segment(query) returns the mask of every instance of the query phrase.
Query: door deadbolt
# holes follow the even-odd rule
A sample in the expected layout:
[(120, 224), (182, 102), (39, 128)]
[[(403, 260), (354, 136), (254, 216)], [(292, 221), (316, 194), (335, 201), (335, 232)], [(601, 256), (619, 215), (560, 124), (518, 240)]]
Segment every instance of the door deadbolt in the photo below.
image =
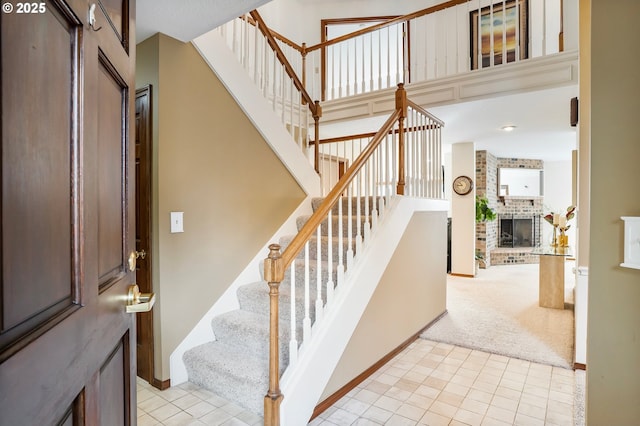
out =
[(135, 271), (137, 263), (137, 259), (139, 258), (141, 259), (145, 259), (147, 254), (145, 250), (144, 249), (140, 251), (132, 251), (129, 256), (128, 261), (129, 270), (132, 272)]

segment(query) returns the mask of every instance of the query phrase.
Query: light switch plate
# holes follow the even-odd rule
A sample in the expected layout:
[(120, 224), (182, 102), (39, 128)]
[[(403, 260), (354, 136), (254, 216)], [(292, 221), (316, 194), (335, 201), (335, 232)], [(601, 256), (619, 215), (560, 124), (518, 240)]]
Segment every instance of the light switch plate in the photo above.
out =
[(623, 217), (621, 218), (624, 222), (624, 262), (619, 266), (636, 269), (640, 269), (640, 217)]
[(171, 221), (171, 233), (180, 233), (184, 232), (183, 221), (183, 212), (172, 212), (170, 213)]

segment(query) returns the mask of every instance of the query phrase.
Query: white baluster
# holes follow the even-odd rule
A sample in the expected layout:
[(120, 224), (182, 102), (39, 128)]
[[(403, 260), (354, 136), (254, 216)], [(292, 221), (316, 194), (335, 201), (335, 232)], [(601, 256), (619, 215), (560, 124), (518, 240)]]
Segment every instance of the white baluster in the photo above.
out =
[[(362, 223), (361, 206), (362, 190), (361, 174), (358, 174), (354, 179), (356, 187), (356, 236), (355, 240), (356, 246), (356, 255), (362, 252)], [(359, 152), (358, 155), (362, 152), (362, 140), (360, 140)]]
[(303, 342), (307, 341), (311, 336), (311, 330), (310, 307), (310, 281), (309, 258), (309, 240), (305, 244), (304, 267), (304, 302), (305, 312), (303, 322)]
[(391, 80), (390, 82), (391, 74), (391, 52), (390, 47), (391, 49), (390, 32), (390, 27), (388, 26), (386, 27), (387, 37), (387, 58), (386, 56), (387, 62), (387, 80), (385, 89), (386, 88), (391, 87)]
[(296, 302), (295, 279), (295, 265), (296, 261), (295, 260), (291, 263), (290, 272), (290, 280), (291, 284), (290, 297), (290, 331), (291, 339), (290, 337), (289, 347), (290, 357), (289, 366), (293, 366), (297, 362), (298, 356), (298, 345), (296, 333)]
[(374, 34), (372, 31), (369, 35), (370, 38), (369, 45), (370, 54), (369, 59), (370, 76), (369, 89), (370, 91), (374, 91), (374, 63), (373, 44), (374, 46), (373, 40)]
[(353, 182), (349, 184), (347, 192), (348, 201), (347, 214), (347, 237), (348, 241), (347, 260), (347, 272), (350, 272), (352, 270), (354, 257), (353, 246), (353, 238), (352, 223), (353, 217), (352, 210), (353, 188)]
[(338, 201), (338, 255), (337, 278), (337, 283), (338, 289), (342, 285), (344, 278), (345, 269), (344, 268), (344, 247), (343, 224), (343, 202), (344, 198), (341, 194)]
[(316, 267), (317, 267), (316, 282), (317, 293), (316, 300), (316, 325), (323, 317), (323, 311), (322, 288), (322, 267), (321, 244), (321, 229), (322, 225), (319, 225), (316, 232), (317, 242), (316, 246), (317, 254), (316, 253), (317, 258)]
[(378, 184), (379, 176), (379, 163), (380, 159), (381, 145), (376, 150), (373, 155), (372, 168), (373, 166), (372, 183), (372, 210), (371, 214), (372, 218), (372, 229), (374, 232), (377, 228), (378, 222), (378, 213), (377, 206), (379, 198), (379, 182)]
[(332, 219), (332, 208), (328, 214), (327, 221), (328, 219), (327, 256), (327, 288), (326, 292), (327, 296), (327, 305), (328, 307), (333, 300), (334, 292), (333, 271), (333, 252)]
[(364, 166), (364, 170), (360, 172), (363, 176), (364, 186), (364, 199), (363, 197), (364, 205), (364, 241), (368, 244), (370, 237), (370, 228), (369, 209), (370, 211), (369, 202), (369, 183), (370, 161), (367, 161)]

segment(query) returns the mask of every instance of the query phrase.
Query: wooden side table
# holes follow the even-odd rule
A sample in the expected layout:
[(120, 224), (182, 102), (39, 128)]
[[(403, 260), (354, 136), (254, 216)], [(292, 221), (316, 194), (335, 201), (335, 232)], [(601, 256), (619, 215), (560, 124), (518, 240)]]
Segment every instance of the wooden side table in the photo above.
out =
[(540, 256), (539, 269), (539, 306), (544, 307), (558, 309), (564, 309), (564, 286), (565, 264), (565, 258), (571, 256), (570, 248), (552, 247), (547, 248), (537, 247), (532, 253)]

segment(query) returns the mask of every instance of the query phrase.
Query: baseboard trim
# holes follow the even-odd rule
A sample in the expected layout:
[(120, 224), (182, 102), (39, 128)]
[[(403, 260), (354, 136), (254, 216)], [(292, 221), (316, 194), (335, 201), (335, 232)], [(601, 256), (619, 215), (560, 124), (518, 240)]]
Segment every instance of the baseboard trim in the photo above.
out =
[(154, 378), (153, 379), (150, 384), (154, 387), (160, 390), (165, 390), (169, 388), (170, 386), (170, 379), (169, 379), (162, 381), (158, 379)]
[(448, 274), (452, 276), (453, 276), (469, 278), (474, 278), (475, 276), (476, 275), (465, 274), (453, 273)]
[(586, 370), (586, 364), (580, 363), (574, 363), (574, 370)]
[(422, 333), (448, 313), (447, 309), (443, 312), (416, 333), (410, 337), (374, 364), (353, 379), (333, 394), (328, 397), (317, 405), (309, 421), (311, 421), (333, 405), (353, 389), (369, 377), (412, 343), (417, 340)]

